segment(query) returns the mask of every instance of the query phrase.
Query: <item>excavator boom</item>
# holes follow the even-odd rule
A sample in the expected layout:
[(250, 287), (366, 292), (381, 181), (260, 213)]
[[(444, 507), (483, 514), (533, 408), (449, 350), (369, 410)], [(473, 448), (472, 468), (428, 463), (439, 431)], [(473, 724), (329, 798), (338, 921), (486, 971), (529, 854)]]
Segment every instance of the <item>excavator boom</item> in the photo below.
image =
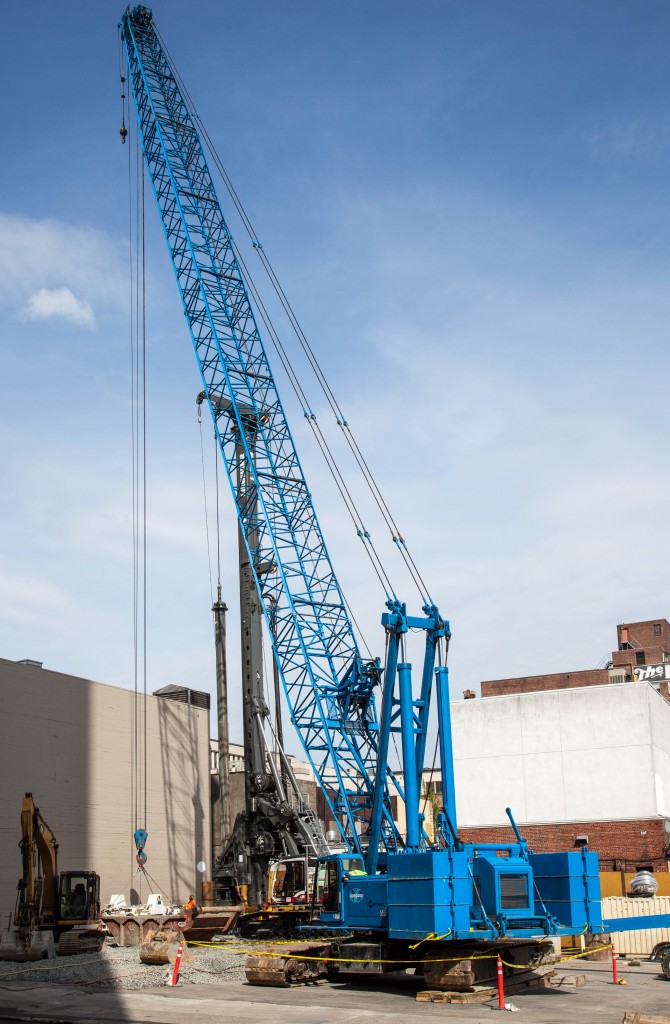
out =
[(17, 886), (17, 901), (14, 917), (14, 928), (0, 932), (0, 960), (28, 961), (55, 956), (55, 940), (59, 940), (58, 951), (62, 956), (85, 951), (99, 951), (105, 936), (95, 922), (100, 910), (99, 877), (95, 872), (73, 871), (58, 872), (58, 844), (54, 833), (45, 820), (30, 793), (26, 793), (22, 801), (20, 846), (23, 871)]

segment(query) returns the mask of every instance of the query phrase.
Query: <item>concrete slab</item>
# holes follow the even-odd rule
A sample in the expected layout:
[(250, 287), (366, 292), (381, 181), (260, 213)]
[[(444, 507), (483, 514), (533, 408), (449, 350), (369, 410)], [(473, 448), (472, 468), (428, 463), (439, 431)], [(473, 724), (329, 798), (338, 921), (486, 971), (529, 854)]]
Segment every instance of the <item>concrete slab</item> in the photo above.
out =
[[(439, 1020), (455, 1024), (480, 1024), (499, 1012), (494, 1001), (478, 1005), (460, 1006), (417, 1003), (415, 994), (421, 986), (411, 978), (386, 986), (371, 977), (363, 981), (281, 989), (253, 987), (236, 981), (215, 985), (114, 992), (68, 987), (45, 986), (28, 990), (0, 991), (0, 1021), (72, 1024), (222, 1024), (257, 1024), (260, 1019), (281, 1024), (417, 1024)], [(642, 963), (638, 968), (622, 962), (619, 970), (627, 985), (613, 986), (609, 965), (578, 961), (561, 967), (561, 974), (586, 975), (586, 985), (517, 994), (510, 999), (520, 1010), (519, 1022), (538, 1024), (620, 1024), (625, 1013), (662, 1014), (670, 1010), (670, 981), (662, 976), (657, 964)]]

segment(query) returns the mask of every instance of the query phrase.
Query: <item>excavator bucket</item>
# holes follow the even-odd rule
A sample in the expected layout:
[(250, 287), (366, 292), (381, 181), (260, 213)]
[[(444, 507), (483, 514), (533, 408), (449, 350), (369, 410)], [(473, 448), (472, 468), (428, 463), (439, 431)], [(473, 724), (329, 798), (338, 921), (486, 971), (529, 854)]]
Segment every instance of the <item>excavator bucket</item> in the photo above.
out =
[(166, 965), (170, 963), (170, 951), (180, 934), (174, 927), (167, 926), (161, 926), (146, 937), (140, 948), (139, 958), (141, 962), (151, 965)]
[(56, 953), (52, 931), (33, 931), (27, 936), (22, 936), (16, 931), (0, 931), (0, 960), (8, 960), (22, 962), (55, 958)]

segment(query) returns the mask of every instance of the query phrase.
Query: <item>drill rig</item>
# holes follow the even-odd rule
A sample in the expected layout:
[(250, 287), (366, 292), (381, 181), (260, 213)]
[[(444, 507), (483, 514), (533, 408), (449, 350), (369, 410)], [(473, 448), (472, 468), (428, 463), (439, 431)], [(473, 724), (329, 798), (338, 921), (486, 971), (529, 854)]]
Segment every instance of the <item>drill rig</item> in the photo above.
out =
[[(304, 798), (278, 733), (273, 730), (264, 688), (262, 609), (242, 535), (238, 536), (240, 601), (244, 752), (244, 807), (231, 825), (229, 809), (227, 694), (225, 659), (225, 607), (219, 595), (214, 607), (217, 666), (217, 694), (219, 729), (219, 776), (222, 813), (222, 853), (213, 871), (214, 907), (240, 907), (242, 912), (235, 925), (241, 934), (284, 933), (288, 927), (310, 918), (309, 885), (317, 858), (330, 852), (317, 817)], [(237, 480), (248, 501), (253, 501), (253, 482), (241, 446), (238, 452)], [(204, 915), (213, 919), (209, 906)]]

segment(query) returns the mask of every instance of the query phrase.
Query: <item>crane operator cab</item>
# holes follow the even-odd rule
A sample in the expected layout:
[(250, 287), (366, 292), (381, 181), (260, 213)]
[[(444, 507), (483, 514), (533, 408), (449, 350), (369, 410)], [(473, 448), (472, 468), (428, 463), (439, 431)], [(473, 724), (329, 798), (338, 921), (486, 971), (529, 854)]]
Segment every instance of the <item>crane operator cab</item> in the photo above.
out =
[(100, 878), (95, 872), (60, 872), (59, 883), (59, 917), (61, 921), (73, 922), (78, 921), (88, 921), (98, 917), (100, 910)]
[(387, 877), (385, 873), (368, 876), (362, 857), (350, 854), (338, 854), (318, 860), (313, 893), (313, 915), (319, 919), (321, 925), (340, 929), (344, 927), (362, 927), (372, 930), (382, 930), (386, 927), (387, 915), (386, 893)]

